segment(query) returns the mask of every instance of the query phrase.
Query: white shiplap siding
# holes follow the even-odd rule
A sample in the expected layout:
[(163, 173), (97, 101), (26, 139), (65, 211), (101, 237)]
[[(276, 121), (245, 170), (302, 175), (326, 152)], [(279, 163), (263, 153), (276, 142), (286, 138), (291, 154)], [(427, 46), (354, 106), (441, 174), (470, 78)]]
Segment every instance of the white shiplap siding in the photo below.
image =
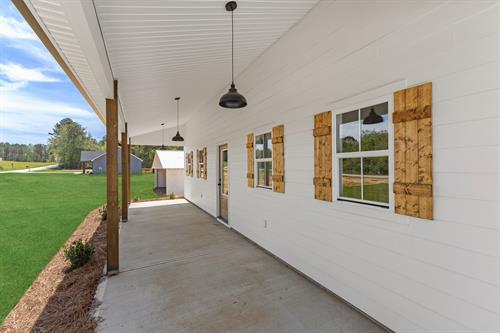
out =
[[(185, 177), (185, 196), (215, 216), (217, 212), (217, 146), (223, 143), (229, 144), (230, 185), (229, 218), (231, 226), (393, 330), (400, 332), (499, 332), (500, 137), (499, 44), (499, 2), (492, 1), (322, 1), (298, 24), (243, 72), (236, 80), (238, 88), (248, 98), (249, 106), (241, 110), (223, 110), (215, 108), (219, 96), (215, 96), (186, 126), (187, 152), (206, 145), (208, 150), (208, 181)], [(340, 202), (322, 202), (313, 199), (313, 115), (326, 110), (334, 110), (392, 94), (394, 90), (429, 81), (433, 83), (433, 117), (435, 221), (428, 221), (397, 215), (385, 209)], [(285, 194), (279, 194), (268, 190), (246, 187), (246, 134), (278, 124), (285, 124)]]

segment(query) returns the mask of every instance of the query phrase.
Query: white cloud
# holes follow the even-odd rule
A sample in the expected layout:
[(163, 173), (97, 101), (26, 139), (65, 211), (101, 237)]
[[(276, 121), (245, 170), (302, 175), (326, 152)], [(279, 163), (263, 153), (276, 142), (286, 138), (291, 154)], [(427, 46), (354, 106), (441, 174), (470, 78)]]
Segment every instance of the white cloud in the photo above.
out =
[(0, 92), (7, 91), (12, 91), (20, 89), (25, 87), (26, 85), (27, 87), (27, 82), (10, 82), (0, 79)]
[(48, 134), (56, 123), (62, 119), (68, 117), (80, 123), (91, 132), (98, 136), (103, 134), (103, 125), (96, 115), (90, 110), (55, 100), (47, 100), (22, 91), (11, 91), (0, 88), (0, 142), (4, 141), (9, 142), (38, 143), (43, 143), (47, 140)]
[(7, 64), (0, 64), (0, 75), (2, 75), (12, 82), (55, 82), (60, 80), (57, 78), (47, 76), (43, 73), (41, 69), (33, 68), (27, 68), (23, 66), (18, 64), (9, 63)]
[(20, 40), (18, 39), (37, 40), (37, 37), (26, 22), (22, 21), (19, 21), (12, 17), (0, 16), (0, 38), (13, 39)]

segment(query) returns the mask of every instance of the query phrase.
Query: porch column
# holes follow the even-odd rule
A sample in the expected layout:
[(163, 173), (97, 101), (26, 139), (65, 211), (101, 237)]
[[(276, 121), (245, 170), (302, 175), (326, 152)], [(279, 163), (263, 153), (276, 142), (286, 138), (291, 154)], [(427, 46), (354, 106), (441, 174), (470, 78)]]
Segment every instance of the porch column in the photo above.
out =
[(122, 211), (122, 215), (121, 222), (128, 222), (128, 194), (129, 184), (128, 186), (129, 177), (128, 173), (129, 169), (129, 159), (128, 155), (129, 150), (128, 145), (128, 127), (126, 122), (125, 124), (125, 132), (121, 132), (122, 151), (121, 149), (122, 155), (122, 166), (121, 170), (122, 170), (121, 176), (122, 182), (122, 198), (121, 203)]
[(128, 174), (127, 172), (128, 180), (128, 202), (130, 205), (131, 201), (131, 161), (131, 138), (129, 138), (128, 145), (128, 156), (127, 154), (128, 162)]
[(119, 267), (119, 248), (118, 229), (119, 225), (118, 192), (118, 101), (118, 95), (117, 91), (118, 83), (115, 79), (114, 84), (114, 99), (106, 99), (106, 144), (107, 200), (107, 275), (114, 275), (118, 273)]

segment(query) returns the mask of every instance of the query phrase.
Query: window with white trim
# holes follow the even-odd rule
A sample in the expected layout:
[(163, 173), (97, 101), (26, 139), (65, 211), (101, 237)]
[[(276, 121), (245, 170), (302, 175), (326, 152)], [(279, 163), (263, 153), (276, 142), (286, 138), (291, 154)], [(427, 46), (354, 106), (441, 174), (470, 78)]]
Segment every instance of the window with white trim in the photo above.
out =
[(257, 176), (256, 179), (257, 183), (256, 184), (257, 187), (272, 188), (272, 136), (271, 132), (270, 132), (255, 136), (255, 168)]
[(386, 102), (336, 115), (336, 154), (339, 176), (338, 187), (338, 199), (380, 206), (389, 207), (389, 162), (388, 103)]

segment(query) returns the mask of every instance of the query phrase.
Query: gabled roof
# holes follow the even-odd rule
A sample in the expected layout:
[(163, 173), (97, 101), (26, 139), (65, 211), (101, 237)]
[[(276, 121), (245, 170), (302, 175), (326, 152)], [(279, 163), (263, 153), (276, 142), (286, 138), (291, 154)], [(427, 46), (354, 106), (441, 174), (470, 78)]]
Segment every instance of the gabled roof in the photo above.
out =
[(184, 169), (184, 152), (182, 151), (158, 150), (157, 150), (153, 161), (152, 168), (155, 169)]
[[(102, 156), (106, 156), (106, 152), (98, 151), (81, 151), (81, 155), (80, 162), (92, 162), (101, 157)], [(129, 155), (134, 158), (143, 162), (143, 160), (133, 154)], [(121, 146), (118, 146), (118, 153), (121, 154)]]
[(81, 151), (81, 155), (80, 162), (88, 162), (92, 161), (98, 157), (104, 154), (105, 154), (105, 152), (95, 151)]

